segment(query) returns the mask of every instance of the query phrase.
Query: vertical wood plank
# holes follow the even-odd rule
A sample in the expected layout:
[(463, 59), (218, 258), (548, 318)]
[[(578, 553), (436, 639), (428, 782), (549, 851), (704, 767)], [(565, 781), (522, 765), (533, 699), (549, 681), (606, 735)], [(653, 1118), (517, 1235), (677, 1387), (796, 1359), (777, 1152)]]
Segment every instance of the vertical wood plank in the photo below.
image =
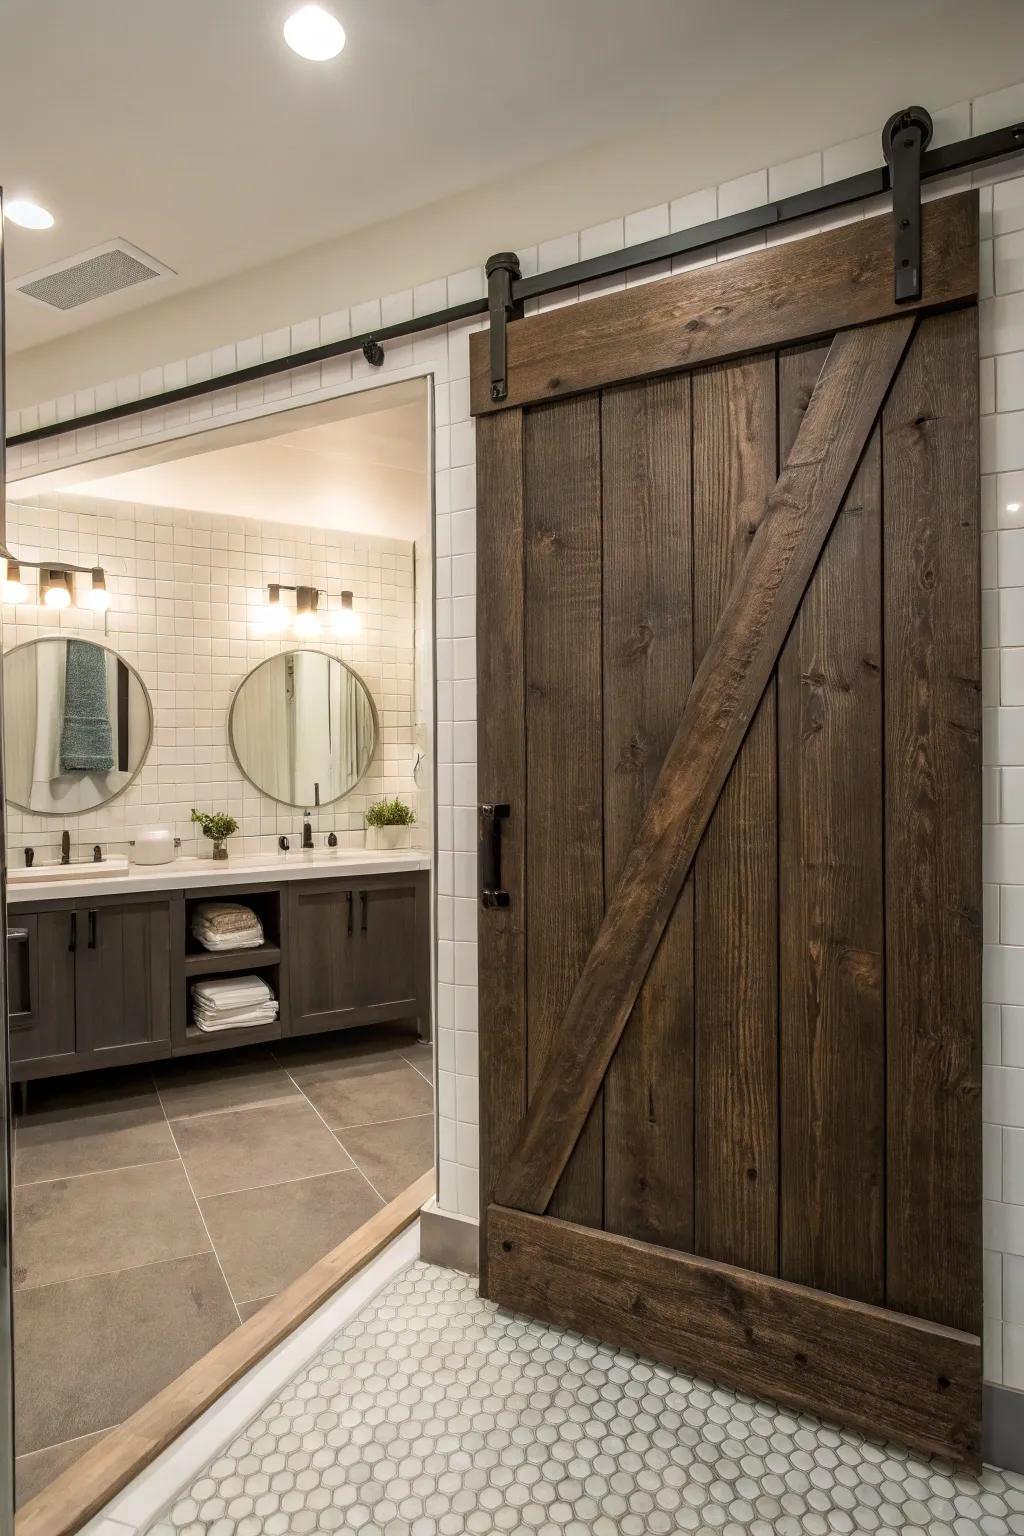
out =
[[(600, 401), (593, 395), (531, 410), (525, 422), (526, 722), (527, 755), (526, 902), (527, 916), (526, 965), (528, 1085), (531, 1091), (542, 1073), (554, 1033), (563, 1016), (603, 916), (602, 634)], [(599, 1228), (603, 1218), (602, 1095), (598, 1092), (582, 1134), (550, 1203), (550, 1214)]]
[(888, 1146), (886, 1302), (889, 1307), (977, 1333), (981, 1324), (980, 1134), (981, 862), (977, 311), (973, 308), (923, 319), (883, 412), (885, 523), (884, 567)]
[[(767, 687), (703, 839), (694, 871), (695, 975), (695, 1250), (708, 1257), (772, 1275), (777, 1269), (778, 1130), (777, 1109), (777, 846), (775, 681)], [(694, 666), (699, 665), (763, 513), (777, 470), (775, 359), (765, 356), (703, 370), (693, 376), (693, 463)]]
[[(509, 803), (510, 815), (502, 829), (502, 881), (511, 898), (508, 908), (478, 911), (478, 940), (481, 1210), (485, 1209), (500, 1169), (507, 1160), (526, 1111), (525, 876), (526, 799), (524, 637), (525, 632), (523, 411), (511, 410), (477, 422), (477, 598), (478, 792), (481, 803)], [(488, 1295), (486, 1241), (481, 1223), (480, 1294)], [(442, 1031), (450, 1021), (439, 1020), (439, 1052), (444, 1051)]]
[[(780, 1274), (784, 1279), (879, 1305), (884, 1297), (885, 1050), (883, 996), (883, 816), (881, 654), (881, 435), (876, 428), (815, 571), (778, 665), (780, 929), (779, 1044), (780, 1104)], [(788, 454), (826, 354), (825, 347), (785, 351), (779, 358), (780, 457)]]
[[(690, 377), (681, 375), (608, 390), (602, 400), (605, 888), (615, 882), (675, 732), (692, 671), (690, 453)], [(693, 1176), (692, 1072), (693, 1068), (693, 943), (691, 879), (681, 893), (605, 1079), (605, 1229), (678, 1249), (692, 1246)]]

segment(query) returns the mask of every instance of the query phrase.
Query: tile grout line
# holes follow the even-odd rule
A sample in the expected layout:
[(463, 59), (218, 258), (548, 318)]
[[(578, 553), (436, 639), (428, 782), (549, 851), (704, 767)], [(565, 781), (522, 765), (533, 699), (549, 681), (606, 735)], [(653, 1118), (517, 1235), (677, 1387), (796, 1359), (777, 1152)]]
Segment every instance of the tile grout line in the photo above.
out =
[[(200, 1201), (196, 1195), (182, 1157), (182, 1164), (187, 1182), (205, 1231), (224, 1283), (240, 1327), (242, 1320), (241, 1315), (231, 1287), (227, 1280), (222, 1261), (211, 1234)], [(170, 1133), (174, 1136), (173, 1126)], [(179, 1158), (181, 1156), (179, 1147)]]
[(148, 1261), (141, 1264), (124, 1266), (110, 1270), (104, 1270), (71, 1276), (58, 1280), (49, 1280), (37, 1285), (15, 1286), (14, 1293), (20, 1295), (84, 1281), (100, 1279), (131, 1273), (144, 1269), (182, 1262), (186, 1260), (208, 1256), (211, 1250), (207, 1249)]
[[(179, 1158), (187, 1183), (219, 1270), (232, 1306), (235, 1312), (240, 1327), (242, 1320), (233, 1291), (227, 1280), (221, 1259), (215, 1245), (199, 1200), (195, 1193), (190, 1176), (175, 1135), (173, 1125), (168, 1118), (167, 1124)], [(166, 1111), (158, 1085), (155, 1084), (157, 1096), (166, 1118)]]
[(82, 1435), (76, 1436), (28, 1451), (21, 1452), (15, 1456), (15, 1460), (21, 1460), (34, 1455), (41, 1454), (81, 1442), (87, 1439), (108, 1434), (113, 1430), (119, 1428), (122, 1421), (118, 1421), (114, 1423), (96, 1430), (89, 1431)]
[(383, 1204), (387, 1203), (375, 1186), (337, 1135), (335, 1131), (329, 1126), (323, 1116), (279, 1058), (274, 1054), (274, 1058), (278, 1065), (312, 1109), (330, 1134), (346, 1154), (351, 1159), (353, 1168), (363, 1177), (371, 1190)]
[(181, 1161), (177, 1148), (173, 1155), (138, 1163), (112, 1166), (108, 1168), (92, 1169), (77, 1173), (55, 1174), (48, 1178), (30, 1180), (12, 1185), (12, 1195), (21, 1190), (36, 1188), (49, 1184), (102, 1176), (106, 1174), (121, 1174), (143, 1168), (167, 1166)]

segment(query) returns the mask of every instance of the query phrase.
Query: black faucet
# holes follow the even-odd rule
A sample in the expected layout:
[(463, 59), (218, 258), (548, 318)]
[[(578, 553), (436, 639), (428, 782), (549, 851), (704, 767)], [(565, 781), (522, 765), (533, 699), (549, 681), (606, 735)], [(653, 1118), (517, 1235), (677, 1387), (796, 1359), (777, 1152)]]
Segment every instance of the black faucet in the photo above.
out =
[(302, 848), (311, 850), (314, 846), (312, 830), (310, 818), (310, 812), (304, 812), (302, 842)]
[(62, 834), (61, 845), (61, 866), (69, 865), (71, 861), (70, 856), (70, 836), (69, 831), (65, 830)]

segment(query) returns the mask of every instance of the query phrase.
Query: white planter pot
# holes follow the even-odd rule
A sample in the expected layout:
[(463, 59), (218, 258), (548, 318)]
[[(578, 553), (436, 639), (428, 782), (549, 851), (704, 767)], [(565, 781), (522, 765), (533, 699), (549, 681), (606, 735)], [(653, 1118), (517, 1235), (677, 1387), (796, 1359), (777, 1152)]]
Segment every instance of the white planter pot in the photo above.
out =
[(371, 826), (366, 828), (366, 848), (373, 850), (393, 850), (410, 848), (412, 844), (412, 834), (413, 830), (412, 826), (394, 825), (392, 826)]

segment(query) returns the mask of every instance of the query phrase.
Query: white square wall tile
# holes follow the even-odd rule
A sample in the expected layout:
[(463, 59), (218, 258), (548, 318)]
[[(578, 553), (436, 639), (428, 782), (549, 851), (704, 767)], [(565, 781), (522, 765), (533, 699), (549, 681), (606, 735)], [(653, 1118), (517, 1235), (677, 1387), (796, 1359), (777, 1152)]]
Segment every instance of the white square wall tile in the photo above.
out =
[(986, 1249), (983, 1256), (984, 1313), (986, 1319), (1001, 1319), (1003, 1315), (1003, 1255)]
[(1024, 1128), (1003, 1127), (1002, 1132), (1002, 1199), (1013, 1204), (1024, 1205)]
[(1002, 1036), (1000, 1058), (1002, 1065), (1024, 1068), (1024, 1005), (1003, 1005), (1001, 1009)]
[(985, 944), (983, 950), (983, 998), (985, 1002), (998, 1003), (1016, 1003), (1024, 998), (1024, 947), (1001, 944)]
[(983, 1114), (985, 1122), (1005, 1127), (1024, 1127), (1024, 1069), (1008, 1067), (985, 1067), (983, 1071)]
[(1002, 1200), (1002, 1127), (996, 1124), (982, 1123), (982, 1158), (983, 1196), (985, 1200), (997, 1202)]
[(1001, 295), (1024, 290), (1024, 228), (1010, 233), (997, 236), (993, 243), (993, 288), (995, 293)]
[(670, 225), (673, 233), (715, 221), (718, 215), (717, 188), (707, 188), (676, 199), (670, 204)]
[(1024, 706), (1024, 647), (1003, 648), (999, 655), (999, 703), (1009, 706)]
[(718, 206), (719, 218), (761, 206), (768, 202), (768, 169), (762, 169), (720, 184), (718, 191)]
[(769, 198), (773, 201), (783, 199), (821, 186), (823, 177), (821, 152), (815, 152), (769, 168), (768, 175)]
[(1024, 1325), (1024, 1257), (1008, 1254), (1002, 1256), (1001, 1293), (1001, 1315), (1005, 1320)]
[(1002, 1382), (1005, 1386), (1018, 1390), (1024, 1390), (1024, 1326), (1003, 1322), (1002, 1374)]

